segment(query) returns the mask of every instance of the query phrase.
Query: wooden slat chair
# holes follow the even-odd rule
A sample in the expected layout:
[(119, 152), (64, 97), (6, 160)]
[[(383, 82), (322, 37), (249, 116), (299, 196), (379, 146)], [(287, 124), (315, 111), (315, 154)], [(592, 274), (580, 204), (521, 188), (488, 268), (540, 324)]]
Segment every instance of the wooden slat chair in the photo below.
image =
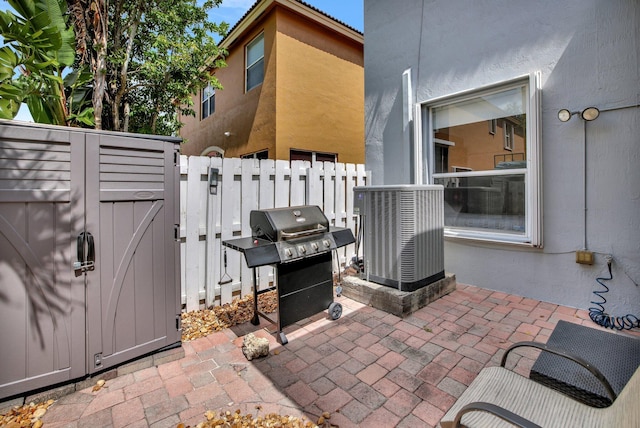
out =
[[(511, 427), (516, 426), (525, 428), (612, 427), (640, 427), (640, 366), (617, 397), (608, 382), (597, 369), (580, 358), (549, 348), (545, 345), (534, 342), (522, 342), (512, 345), (503, 356), (501, 366), (484, 368), (440, 421), (442, 428), (460, 427), (477, 428)], [(589, 406), (509, 370), (504, 367), (508, 353), (513, 349), (522, 346), (533, 346), (572, 360), (586, 368), (600, 380), (614, 400), (611, 406), (604, 408), (598, 408)]]

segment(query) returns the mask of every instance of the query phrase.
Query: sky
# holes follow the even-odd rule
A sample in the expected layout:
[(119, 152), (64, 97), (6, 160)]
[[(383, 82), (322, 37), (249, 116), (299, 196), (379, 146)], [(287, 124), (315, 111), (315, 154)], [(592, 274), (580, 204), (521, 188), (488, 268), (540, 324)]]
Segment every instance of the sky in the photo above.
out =
[[(364, 29), (363, 0), (302, 0), (314, 7), (331, 16), (362, 32)], [(232, 28), (238, 21), (249, 9), (255, 2), (255, 0), (223, 0), (221, 7), (212, 9), (209, 15), (211, 20), (215, 22), (227, 22)], [(15, 120), (32, 121), (31, 117), (25, 104), (23, 104)], [(6, 0), (0, 0), (0, 10), (8, 10), (9, 6)]]

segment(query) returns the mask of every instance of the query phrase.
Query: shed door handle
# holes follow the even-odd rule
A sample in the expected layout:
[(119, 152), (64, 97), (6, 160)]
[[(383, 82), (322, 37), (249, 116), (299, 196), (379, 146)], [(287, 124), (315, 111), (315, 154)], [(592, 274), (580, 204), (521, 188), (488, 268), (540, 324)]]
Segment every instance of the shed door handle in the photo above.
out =
[(78, 235), (77, 240), (77, 261), (81, 263), (85, 261), (84, 250), (84, 242), (85, 232), (83, 232)]
[[(77, 260), (73, 264), (73, 268), (75, 272), (76, 276), (78, 276), (84, 272), (95, 270), (95, 248), (93, 236), (87, 232), (81, 232), (77, 238)], [(85, 242), (87, 246), (86, 257), (85, 256)]]
[(88, 247), (87, 256), (86, 262), (91, 262), (91, 263), (95, 262), (95, 253), (94, 238), (93, 238), (92, 234), (87, 232), (86, 235)]

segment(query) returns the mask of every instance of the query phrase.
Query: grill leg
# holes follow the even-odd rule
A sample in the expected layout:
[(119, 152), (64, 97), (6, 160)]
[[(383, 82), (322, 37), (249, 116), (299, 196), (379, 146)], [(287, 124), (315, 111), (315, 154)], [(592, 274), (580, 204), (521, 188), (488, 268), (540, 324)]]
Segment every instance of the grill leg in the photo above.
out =
[(253, 280), (253, 292), (254, 296), (253, 303), (253, 316), (251, 322), (254, 325), (259, 325), (260, 323), (258, 311), (258, 299), (257, 280), (256, 269), (255, 266), (252, 270)]

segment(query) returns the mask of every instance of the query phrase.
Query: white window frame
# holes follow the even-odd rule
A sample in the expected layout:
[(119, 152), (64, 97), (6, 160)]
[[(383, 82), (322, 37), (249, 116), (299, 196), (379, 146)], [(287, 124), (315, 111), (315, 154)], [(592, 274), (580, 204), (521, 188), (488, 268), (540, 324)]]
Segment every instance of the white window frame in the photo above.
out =
[(526, 170), (476, 171), (465, 173), (470, 176), (524, 174), (525, 188), (525, 230), (523, 235), (509, 234), (490, 229), (481, 231), (457, 227), (453, 228), (445, 227), (445, 238), (462, 239), (522, 245), (541, 248), (543, 244), (542, 223), (542, 204), (543, 200), (541, 174), (542, 167), (540, 129), (541, 105), (540, 72), (535, 73), (441, 97), (430, 99), (417, 104), (417, 109), (421, 113), (416, 115), (416, 153), (425, 153), (416, 160), (416, 183), (434, 184), (434, 178), (455, 178), (460, 174), (431, 174), (434, 169), (434, 152), (435, 142), (432, 126), (432, 109), (486, 94), (523, 86), (526, 88), (526, 154), (527, 166)]
[[(261, 32), (248, 43), (245, 48), (245, 93), (256, 87), (260, 86), (264, 81), (264, 69), (263, 72), (263, 80), (259, 83), (251, 87), (248, 86), (249, 69), (261, 60), (263, 60), (263, 68), (264, 66), (264, 32)], [(249, 50), (258, 43), (261, 38), (263, 43), (262, 55), (253, 62), (249, 63)]]
[(515, 132), (514, 129), (514, 125), (505, 120), (503, 124), (504, 138), (504, 149), (509, 151), (513, 151), (514, 145), (514, 136)]
[[(201, 121), (211, 116), (215, 113), (215, 88), (210, 84), (202, 89), (201, 106)], [(213, 111), (211, 111), (211, 102), (213, 99)], [(206, 114), (205, 111), (205, 102), (206, 104)]]
[(240, 156), (242, 160), (243, 159), (268, 159), (268, 149), (258, 151), (254, 152), (245, 154)]
[(494, 135), (495, 135), (497, 128), (497, 119), (491, 119), (488, 121), (489, 129), (489, 134)]
[(320, 152), (308, 150), (290, 148), (290, 159), (291, 157), (291, 152), (295, 152), (309, 154), (311, 155), (311, 163), (314, 164), (318, 162), (317, 159), (318, 155), (329, 156), (333, 156), (334, 160), (333, 159), (333, 163), (336, 163), (338, 158), (338, 154), (337, 153), (327, 152)]

